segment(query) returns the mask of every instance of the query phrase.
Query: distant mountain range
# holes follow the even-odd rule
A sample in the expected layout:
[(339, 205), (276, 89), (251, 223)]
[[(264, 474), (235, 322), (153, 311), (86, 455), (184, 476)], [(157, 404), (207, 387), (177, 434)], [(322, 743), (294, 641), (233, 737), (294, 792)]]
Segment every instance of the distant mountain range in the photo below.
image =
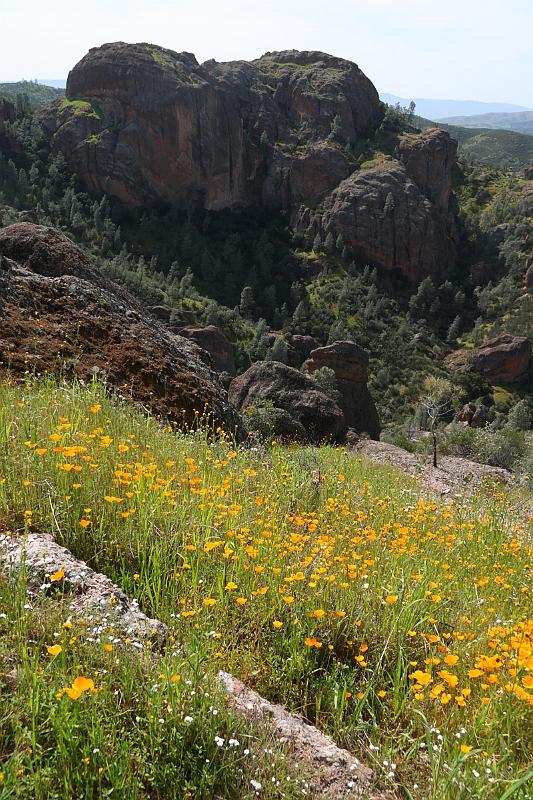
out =
[(446, 118), (438, 121), (469, 128), (500, 129), (514, 131), (522, 133), (533, 134), (533, 110), (527, 111), (508, 113), (488, 113), (470, 116), (458, 116)]
[[(451, 117), (464, 117), (473, 115), (502, 114), (516, 112), (526, 112), (530, 110), (526, 107), (512, 104), (495, 102), (491, 103), (476, 101), (446, 99), (406, 98), (387, 93), (380, 93), (381, 100), (389, 104), (394, 104), (398, 103), (402, 106), (408, 106), (412, 99), (416, 103), (416, 114), (428, 119), (441, 121), (452, 122)], [(457, 122), (453, 119), (453, 124), (465, 125), (465, 121)], [(486, 125), (477, 125), (474, 127), (490, 127)]]

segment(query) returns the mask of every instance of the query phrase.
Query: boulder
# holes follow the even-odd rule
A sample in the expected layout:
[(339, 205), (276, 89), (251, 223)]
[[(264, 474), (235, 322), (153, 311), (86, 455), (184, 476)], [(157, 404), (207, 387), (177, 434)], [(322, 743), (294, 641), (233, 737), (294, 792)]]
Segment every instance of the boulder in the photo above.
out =
[(465, 404), (457, 416), (457, 421), (464, 423), (465, 427), (478, 428), (483, 427), (486, 423), (486, 414), (483, 408), (478, 406), (474, 402), (470, 402)]
[(309, 357), (310, 353), (319, 346), (319, 342), (313, 337), (309, 335), (303, 335), (295, 334), (293, 335), (288, 335), (286, 338), (289, 348), (290, 365), (296, 368), (300, 368), (305, 360)]
[(368, 370), (368, 356), (366, 352), (351, 341), (339, 341), (325, 347), (318, 348), (312, 351), (309, 358), (304, 365), (304, 370), (312, 375), (316, 370), (325, 367), (332, 369), (336, 378), (336, 387), (340, 394), (339, 406), (342, 409), (347, 426), (360, 434), (366, 434), (375, 439), (379, 439), (380, 431), (380, 425), (378, 413), (367, 386)]
[(161, 416), (178, 421), (193, 421), (206, 410), (217, 422), (228, 430), (240, 430), (240, 421), (216, 375), (202, 362), (203, 351), (191, 340), (174, 334), (163, 324), (148, 314), (129, 293), (105, 278), (78, 246), (56, 230), (28, 223), (19, 223), (0, 230), (0, 356), (1, 366), (13, 375), (57, 373), (88, 381), (97, 373), (108, 385)]
[[(255, 362), (244, 374), (235, 378), (230, 385), (229, 398), (234, 407), (242, 412), (251, 405), (260, 406), (270, 402), (276, 409), (280, 409), (288, 413), (292, 419), (292, 434), (297, 439), (317, 443), (328, 441), (341, 441), (346, 433), (346, 423), (342, 412), (333, 399), (326, 394), (314, 381), (297, 370), (279, 362)], [(283, 417), (283, 428), (287, 430), (288, 420)]]
[(217, 372), (225, 372), (231, 375), (235, 375), (236, 370), (235, 365), (235, 352), (234, 347), (222, 330), (216, 326), (209, 325), (204, 327), (196, 326), (190, 326), (182, 328), (178, 331), (180, 335), (193, 340), (203, 349), (207, 351), (211, 357), (212, 367)]
[(531, 343), (527, 338), (504, 333), (492, 339), (481, 346), (471, 350), (463, 349), (455, 351), (445, 359), (447, 365), (452, 369), (468, 372), (476, 372), (485, 378), (489, 383), (516, 383), (528, 378), (531, 367)]

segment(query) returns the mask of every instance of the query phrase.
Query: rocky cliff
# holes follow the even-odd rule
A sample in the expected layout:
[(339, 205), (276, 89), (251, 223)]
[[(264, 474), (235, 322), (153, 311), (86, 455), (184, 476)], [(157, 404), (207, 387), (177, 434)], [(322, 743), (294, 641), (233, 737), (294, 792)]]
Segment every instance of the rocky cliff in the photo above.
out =
[(62, 152), (89, 192), (113, 195), (128, 207), (140, 207), (162, 201), (186, 208), (224, 209), (265, 204), (279, 207), (288, 212), (293, 225), (308, 237), (340, 233), (359, 259), (403, 271), (413, 282), (430, 273), (439, 278), (454, 256), (453, 229), (448, 220), (451, 173), (457, 147), (444, 131), (404, 137), (392, 159), (360, 169), (354, 154), (360, 141), (373, 136), (381, 124), (384, 109), (371, 82), (354, 63), (317, 52), (288, 51), (269, 53), (252, 62), (198, 63), (193, 55), (166, 50), (153, 45), (114, 43), (93, 49), (70, 71), (65, 97), (41, 115), (54, 151)]

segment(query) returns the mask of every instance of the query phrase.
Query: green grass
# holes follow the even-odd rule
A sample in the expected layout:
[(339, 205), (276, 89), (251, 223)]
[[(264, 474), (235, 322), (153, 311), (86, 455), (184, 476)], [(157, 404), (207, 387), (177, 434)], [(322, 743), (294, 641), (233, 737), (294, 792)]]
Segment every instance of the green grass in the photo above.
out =
[(61, 112), (67, 110), (77, 116), (85, 116), (100, 120), (102, 119), (102, 115), (93, 102), (79, 99), (75, 100), (70, 100), (65, 98), (61, 101), (60, 108)]
[[(23, 589), (4, 588), (2, 597), (11, 639), (2, 638), (6, 668), (16, 666), (28, 677), (4, 695), (0, 767), (11, 796), (29, 796), (59, 770), (82, 797), (84, 793), (83, 735), (58, 741), (69, 714), (83, 714), (81, 731), (94, 730), (106, 744), (90, 775), (97, 782), (99, 769), (129, 797), (162, 796), (182, 777), (165, 777), (165, 743), (186, 735), (180, 720), (195, 696), (168, 701), (168, 691), (179, 691), (162, 678), (157, 701), (178, 708), (160, 728), (149, 718), (150, 680), (141, 681), (139, 669), (188, 674), (196, 688), (222, 667), (271, 699), (303, 714), (374, 769), (378, 784), (417, 800), (527, 798), (524, 781), (530, 759), (528, 732), (531, 624), (526, 523), (514, 520), (507, 496), (489, 485), (474, 498), (439, 504), (420, 497), (414, 482), (391, 469), (373, 466), (339, 448), (237, 448), (223, 436), (211, 441), (200, 431), (178, 431), (109, 398), (101, 386), (58, 385), (48, 381), (22, 386), (0, 383), (0, 518), (13, 536), (27, 529), (48, 531), (93, 567), (108, 574), (151, 615), (170, 625), (178, 650), (158, 657), (147, 651), (137, 661), (123, 644), (108, 653), (81, 633), (64, 632), (65, 608), (35, 605), (25, 613)], [(201, 767), (213, 751), (211, 717), (197, 708), (199, 749), (188, 752), (183, 767), (195, 796), (245, 797), (231, 788), (241, 765), (237, 752), (225, 751), (224, 780), (212, 790), (215, 769)], [(103, 690), (75, 701), (54, 695), (81, 673)], [(148, 736), (157, 728), (149, 781), (147, 761), (137, 755), (142, 739), (128, 724), (135, 712)], [(221, 709), (221, 737), (237, 726)], [(45, 648), (53, 641), (64, 649), (52, 662)], [(9, 730), (11, 718), (27, 732), (18, 738)], [(257, 757), (257, 769), (268, 775), (268, 759)], [(115, 691), (126, 698), (121, 722)], [(144, 788), (132, 786), (138, 772)], [(17, 795), (20, 777), (27, 782)]]

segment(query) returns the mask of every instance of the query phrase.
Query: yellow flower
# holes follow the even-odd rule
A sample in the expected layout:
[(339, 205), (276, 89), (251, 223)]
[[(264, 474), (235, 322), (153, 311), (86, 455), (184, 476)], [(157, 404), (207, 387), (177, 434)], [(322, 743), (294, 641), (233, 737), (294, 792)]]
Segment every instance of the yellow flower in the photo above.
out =
[(428, 685), (433, 680), (432, 676), (428, 673), (420, 670), (417, 670), (409, 675), (409, 679), (416, 681), (416, 683), (422, 686)]
[(232, 581), (230, 581), (226, 584), (225, 588), (227, 591), (231, 591), (236, 589), (238, 588), (237, 584)]
[(49, 580), (52, 582), (58, 582), (62, 580), (65, 574), (63, 570), (58, 570), (49, 576)]
[(216, 541), (210, 541), (205, 543), (203, 548), (206, 553), (218, 547), (223, 544), (224, 544), (224, 540), (218, 540)]
[(54, 656), (57, 656), (62, 650), (62, 649), (61, 645), (57, 644), (52, 646), (47, 647), (47, 651), (50, 655)]
[(448, 654), (443, 659), (444, 663), (450, 666), (454, 665), (459, 661), (459, 657), (455, 655)]
[(440, 670), (438, 673), (439, 677), (452, 688), (456, 687), (458, 683), (458, 677), (452, 673), (451, 673), (446, 670)]
[(214, 606), (217, 602), (217, 600), (213, 598), (207, 598), (203, 600), (203, 605), (207, 607), (212, 606)]
[(246, 604), (247, 600), (245, 597), (237, 597), (235, 601), (237, 604), (242, 605)]
[(309, 647), (313, 647), (319, 649), (322, 647), (322, 643), (313, 637), (309, 637), (305, 638), (304, 643)]
[(465, 744), (461, 744), (460, 748), (461, 752), (466, 754), (470, 752), (473, 748), (474, 747)]
[(482, 676), (484, 674), (483, 670), (475, 668), (471, 668), (467, 673), (469, 678), (474, 678)]
[(385, 602), (391, 605), (397, 602), (398, 600), (398, 596), (394, 595), (390, 595), (385, 598)]
[(65, 688), (65, 691), (72, 700), (77, 700), (85, 691), (95, 691), (94, 682), (90, 679), (79, 675), (72, 683), (71, 687)]
[(283, 624), (282, 622), (278, 620), (274, 620), (272, 624), (273, 624), (273, 627), (277, 629), (281, 628)]
[(179, 674), (174, 674), (170, 679), (172, 683), (177, 683), (180, 681), (181, 677)]
[(106, 643), (104, 646), (104, 650), (107, 652), (112, 652), (113, 650), (113, 645), (110, 643)]
[(82, 519), (79, 521), (79, 525), (83, 528), (86, 528), (90, 526), (91, 525), (91, 521), (86, 519)]

